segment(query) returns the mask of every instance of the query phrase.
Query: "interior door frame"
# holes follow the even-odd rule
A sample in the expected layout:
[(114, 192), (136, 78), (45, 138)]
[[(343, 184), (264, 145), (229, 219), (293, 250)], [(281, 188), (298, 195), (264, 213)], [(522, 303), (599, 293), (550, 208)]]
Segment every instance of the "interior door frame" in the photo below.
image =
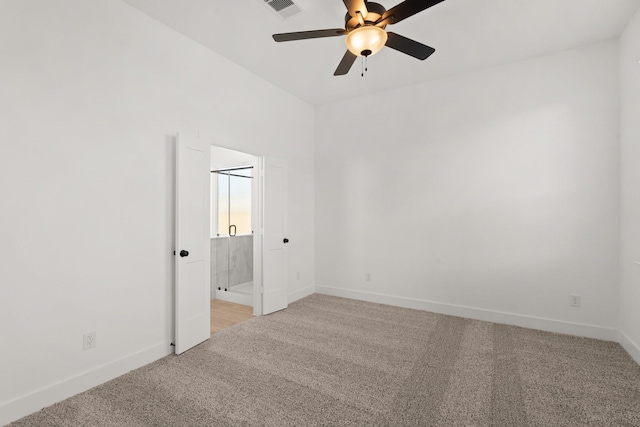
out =
[(262, 186), (263, 174), (261, 156), (255, 156), (257, 159), (257, 164), (255, 168), (256, 172), (252, 184), (252, 207), (251, 212), (252, 216), (253, 240), (253, 281), (254, 297), (253, 312), (254, 316), (262, 316), (263, 312), (262, 288), (262, 239), (263, 221), (262, 223), (263, 195)]
[[(263, 280), (264, 266), (263, 253), (264, 249), (263, 244), (264, 239), (265, 221), (265, 168), (267, 164), (267, 160), (272, 161), (278, 160), (263, 156), (239, 151), (235, 149), (213, 144), (213, 138), (203, 138), (198, 132), (201, 142), (209, 147), (209, 155), (208, 168), (211, 172), (212, 160), (211, 148), (217, 147), (242, 153), (252, 156), (258, 163), (254, 166), (256, 173), (252, 182), (252, 210), (253, 248), (254, 263), (253, 274), (253, 312), (254, 316), (261, 316), (264, 312), (264, 287)], [(209, 185), (211, 180), (207, 178), (207, 185), (205, 186), (206, 194), (203, 195), (207, 213), (209, 217), (207, 222), (209, 230), (206, 234), (207, 239), (210, 245), (211, 234), (210, 229), (211, 221), (209, 209), (211, 202), (212, 193)], [(208, 277), (209, 291), (211, 282), (211, 272), (208, 267), (206, 274)], [(209, 299), (205, 304), (209, 305), (210, 295), (207, 291), (205, 297)], [(284, 276), (284, 286), (288, 288), (288, 281)], [(288, 240), (285, 237), (285, 244)]]

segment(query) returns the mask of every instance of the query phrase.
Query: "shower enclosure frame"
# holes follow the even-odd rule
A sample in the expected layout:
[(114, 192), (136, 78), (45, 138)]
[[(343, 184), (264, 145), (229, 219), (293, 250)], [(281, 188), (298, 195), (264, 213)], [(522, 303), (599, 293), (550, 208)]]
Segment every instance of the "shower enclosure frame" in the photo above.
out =
[[(253, 285), (252, 295), (235, 291), (230, 287), (231, 283), (230, 279), (231, 273), (229, 266), (231, 262), (230, 256), (227, 254), (227, 268), (226, 291), (223, 285), (220, 290), (219, 284), (225, 284), (225, 280), (218, 282), (212, 282), (216, 284), (212, 290), (217, 298), (227, 301), (253, 306), (254, 315), (258, 316), (262, 314), (262, 264), (262, 237), (259, 232), (261, 226), (260, 217), (262, 211), (261, 164), (260, 157), (240, 152), (235, 152), (243, 156), (251, 156), (245, 160), (226, 162), (215, 162), (213, 156), (210, 171), (212, 176), (217, 175), (231, 176), (240, 175), (248, 179), (247, 175), (242, 175), (242, 170), (251, 169), (251, 231), (242, 235), (237, 232), (236, 236), (253, 235), (253, 269), (252, 273)], [(218, 233), (218, 212), (212, 211), (212, 228), (211, 239), (225, 238), (230, 239), (229, 235), (234, 235), (233, 228), (229, 234)], [(217, 197), (217, 180), (211, 180), (212, 190), (210, 194), (213, 209), (217, 207), (218, 201), (213, 199)], [(218, 149), (229, 150), (222, 147), (212, 146), (212, 149)], [(215, 273), (212, 268), (212, 278)], [(223, 203), (227, 203), (226, 199)]]

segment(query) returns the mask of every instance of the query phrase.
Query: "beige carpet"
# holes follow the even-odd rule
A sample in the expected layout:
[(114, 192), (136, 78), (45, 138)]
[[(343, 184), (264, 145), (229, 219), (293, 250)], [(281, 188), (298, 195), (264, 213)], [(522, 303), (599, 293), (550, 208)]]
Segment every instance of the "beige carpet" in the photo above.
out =
[(314, 294), (291, 305), (287, 310), (260, 318), (254, 318), (214, 335), (210, 340), (181, 356), (170, 356), (16, 422), (12, 426), (507, 426), (640, 426), (640, 367), (615, 343), (593, 340)]

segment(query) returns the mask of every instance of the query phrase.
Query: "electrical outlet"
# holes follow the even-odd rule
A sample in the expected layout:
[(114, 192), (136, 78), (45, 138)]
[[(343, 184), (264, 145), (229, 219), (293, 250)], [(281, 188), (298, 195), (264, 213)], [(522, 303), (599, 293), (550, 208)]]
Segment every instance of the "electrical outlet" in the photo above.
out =
[(367, 273), (369, 272), (365, 273), (365, 281), (367, 282), (371, 282), (371, 273)]
[(83, 334), (83, 350), (87, 350), (96, 347), (97, 341), (97, 333), (96, 331), (93, 331)]
[(300, 272), (297, 272), (296, 277), (296, 278), (299, 282), (301, 276)]
[(570, 306), (573, 307), (577, 307), (577, 308), (581, 307), (581, 296), (577, 295), (571, 295), (570, 298)]

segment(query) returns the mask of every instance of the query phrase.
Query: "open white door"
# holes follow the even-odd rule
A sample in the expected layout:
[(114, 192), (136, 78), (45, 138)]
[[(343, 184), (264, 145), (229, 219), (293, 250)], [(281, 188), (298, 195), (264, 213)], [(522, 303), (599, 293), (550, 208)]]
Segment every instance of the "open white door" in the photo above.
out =
[(210, 245), (209, 241), (210, 231), (209, 204), (210, 182), (210, 146), (202, 143), (196, 135), (180, 133), (177, 138), (176, 163), (176, 236), (175, 269), (176, 273), (175, 286), (175, 353), (180, 354), (210, 337)]
[(263, 293), (262, 297), (263, 309), (262, 314), (268, 314), (286, 308), (288, 304), (287, 275), (288, 267), (287, 244), (287, 166), (285, 161), (266, 157), (261, 157), (262, 183), (262, 202), (263, 210), (262, 214), (263, 248), (262, 253), (263, 263), (262, 267), (263, 271), (262, 280)]

